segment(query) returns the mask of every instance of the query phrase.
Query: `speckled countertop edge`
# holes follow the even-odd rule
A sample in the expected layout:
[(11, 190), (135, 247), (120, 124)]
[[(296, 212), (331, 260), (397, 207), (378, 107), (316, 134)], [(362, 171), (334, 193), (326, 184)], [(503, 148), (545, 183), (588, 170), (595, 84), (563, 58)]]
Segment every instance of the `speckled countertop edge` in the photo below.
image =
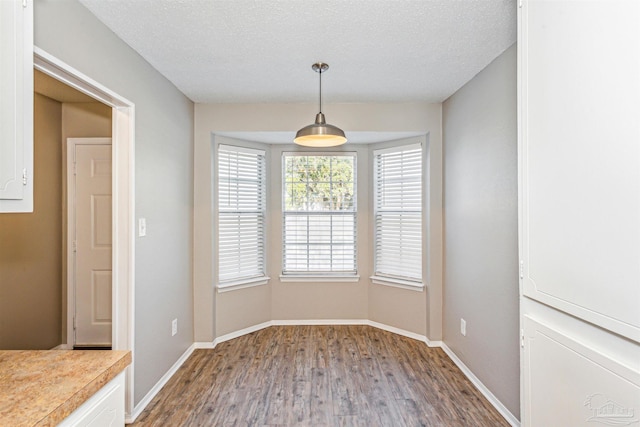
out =
[(0, 425), (15, 426), (55, 426), (69, 415), (100, 389), (126, 368), (131, 362), (131, 351), (106, 351), (52, 350), (48, 351), (10, 350), (0, 352)]

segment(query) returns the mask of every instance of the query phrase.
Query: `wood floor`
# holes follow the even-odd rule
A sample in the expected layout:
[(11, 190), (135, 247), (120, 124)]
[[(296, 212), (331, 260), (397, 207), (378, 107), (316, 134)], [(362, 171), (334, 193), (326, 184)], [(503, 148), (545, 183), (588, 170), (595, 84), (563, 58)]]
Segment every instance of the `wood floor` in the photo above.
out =
[(219, 344), (214, 350), (196, 350), (138, 418), (134, 426), (445, 426), (509, 426), (506, 421), (474, 387), (440, 348), (428, 348), (424, 343), (367, 326), (275, 326)]

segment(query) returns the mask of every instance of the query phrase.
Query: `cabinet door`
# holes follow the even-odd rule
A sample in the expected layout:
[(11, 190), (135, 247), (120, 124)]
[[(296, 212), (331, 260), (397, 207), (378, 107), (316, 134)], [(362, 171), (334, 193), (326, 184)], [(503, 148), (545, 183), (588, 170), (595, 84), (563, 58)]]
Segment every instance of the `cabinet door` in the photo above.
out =
[[(525, 348), (523, 356), (524, 362), (528, 369), (524, 370), (523, 426), (599, 426), (603, 425), (616, 426), (637, 426), (640, 421), (640, 362), (632, 358), (624, 363), (606, 352), (597, 350), (582, 341), (579, 333), (566, 334), (550, 325), (543, 324), (528, 316), (523, 316)], [(626, 343), (628, 352), (634, 352), (632, 344)]]
[(640, 2), (633, 0), (570, 1), (566, 0), (528, 0), (521, 9), (519, 42), (520, 66), (520, 142), (521, 270), (523, 295), (631, 339), (640, 343), (640, 153)]
[(1, 0), (0, 5), (0, 76), (0, 212), (33, 212), (33, 5), (32, 0)]

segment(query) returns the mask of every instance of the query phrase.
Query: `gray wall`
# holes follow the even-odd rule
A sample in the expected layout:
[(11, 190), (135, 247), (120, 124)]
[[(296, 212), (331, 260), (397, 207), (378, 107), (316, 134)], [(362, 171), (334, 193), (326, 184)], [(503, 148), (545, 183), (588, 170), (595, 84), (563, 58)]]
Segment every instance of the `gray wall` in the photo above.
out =
[[(444, 264), (444, 342), (515, 416), (519, 418), (519, 346), (517, 230), (517, 126), (516, 93), (516, 48), (514, 44), (447, 100), (443, 103), (445, 257)], [(462, 337), (460, 330), (460, 318), (467, 321), (467, 335)]]
[[(135, 217), (147, 217), (147, 236), (135, 240), (135, 337), (134, 360), (135, 403), (139, 402), (193, 342), (193, 307), (191, 277), (192, 253), (193, 153), (193, 103), (75, 0), (36, 0), (34, 8), (35, 22), (34, 44), (135, 104)], [(174, 317), (179, 320), (178, 335), (171, 337), (171, 321)]]

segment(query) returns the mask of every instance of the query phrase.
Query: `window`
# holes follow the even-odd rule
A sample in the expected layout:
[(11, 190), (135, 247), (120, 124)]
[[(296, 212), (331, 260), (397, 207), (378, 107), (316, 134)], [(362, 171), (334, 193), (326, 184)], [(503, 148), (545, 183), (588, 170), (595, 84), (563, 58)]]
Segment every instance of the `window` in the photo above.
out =
[(306, 275), (343, 276), (356, 274), (356, 184), (355, 180), (356, 164), (356, 155), (352, 153), (325, 155), (303, 155), (292, 153), (283, 153), (283, 277), (287, 275)]
[(375, 253), (374, 281), (390, 282), (405, 285), (422, 287), (422, 150), (421, 143), (374, 151), (374, 179)]
[(265, 207), (266, 203), (265, 166), (265, 151), (225, 145), (220, 145), (218, 151), (218, 279), (220, 288), (236, 286), (262, 281), (266, 284), (265, 269)]

